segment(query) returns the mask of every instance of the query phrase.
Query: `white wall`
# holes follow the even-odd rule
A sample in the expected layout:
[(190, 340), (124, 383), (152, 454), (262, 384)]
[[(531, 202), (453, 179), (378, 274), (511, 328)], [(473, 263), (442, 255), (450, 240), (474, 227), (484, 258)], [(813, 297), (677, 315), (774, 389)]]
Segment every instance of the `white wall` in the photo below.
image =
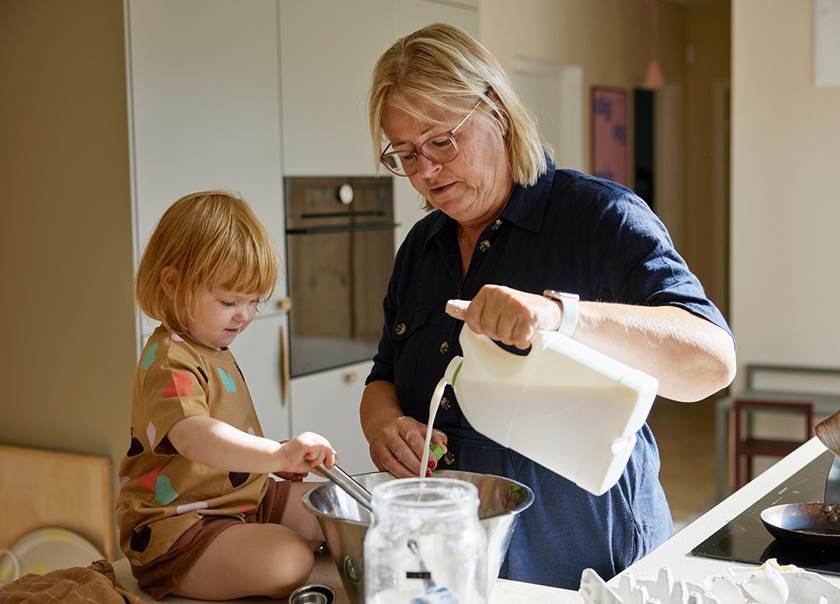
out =
[(837, 182), (840, 165), (840, 87), (815, 87), (812, 73), (812, 0), (734, 0), (733, 5), (732, 232), (731, 284), (733, 325), (738, 342), (739, 368), (752, 361), (840, 367), (840, 187)]

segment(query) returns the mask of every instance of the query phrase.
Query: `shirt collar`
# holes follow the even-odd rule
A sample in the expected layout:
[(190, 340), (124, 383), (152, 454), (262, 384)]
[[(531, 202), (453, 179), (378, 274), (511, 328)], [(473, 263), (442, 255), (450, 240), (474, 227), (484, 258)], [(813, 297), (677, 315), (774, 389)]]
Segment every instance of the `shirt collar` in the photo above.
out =
[(436, 218), (428, 230), (425, 239), (425, 244), (428, 244), (444, 227), (451, 219), (440, 210), (435, 210)]
[[(521, 228), (534, 232), (540, 232), (542, 225), (550, 191), (552, 187), (555, 169), (555, 163), (546, 155), (547, 171), (540, 176), (534, 185), (526, 187), (515, 185), (502, 212), (501, 217)], [(427, 243), (436, 236), (451, 219), (441, 211), (437, 211), (438, 216), (427, 231), (425, 243)]]
[(534, 185), (526, 187), (516, 185), (501, 215), (502, 217), (518, 227), (534, 232), (540, 232), (554, 177), (555, 165), (551, 158), (546, 155), (547, 171), (540, 176)]

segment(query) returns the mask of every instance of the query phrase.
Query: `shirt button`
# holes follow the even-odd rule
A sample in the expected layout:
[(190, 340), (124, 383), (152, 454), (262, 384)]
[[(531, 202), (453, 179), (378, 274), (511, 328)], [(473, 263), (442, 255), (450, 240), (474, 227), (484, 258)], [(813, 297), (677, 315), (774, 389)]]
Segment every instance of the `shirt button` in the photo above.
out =
[(502, 223), (502, 219), (496, 219), (493, 223), (491, 227), (491, 230), (497, 230), (501, 227)]
[(447, 341), (443, 341), (440, 345), (439, 349), (441, 354), (446, 354), (449, 350), (449, 345)]
[(479, 248), (481, 252), (485, 252), (490, 249), (492, 243), (488, 240), (484, 240), (479, 243)]
[(445, 410), (449, 410), (451, 407), (451, 401), (445, 396), (443, 396), (440, 403), (440, 407), (441, 407)]
[(448, 466), (451, 466), (455, 461), (455, 455), (450, 451), (445, 454), (443, 458), (443, 462)]
[(394, 327), (394, 331), (397, 336), (401, 336), (405, 333), (407, 328), (405, 323), (399, 323)]

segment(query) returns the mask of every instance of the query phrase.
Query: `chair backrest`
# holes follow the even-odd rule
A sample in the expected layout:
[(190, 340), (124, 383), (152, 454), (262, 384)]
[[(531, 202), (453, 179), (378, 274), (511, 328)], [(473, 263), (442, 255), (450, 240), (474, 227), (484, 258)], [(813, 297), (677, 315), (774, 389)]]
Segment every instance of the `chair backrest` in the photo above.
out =
[(840, 368), (834, 367), (823, 367), (770, 364), (746, 364), (746, 391), (777, 391), (808, 392), (828, 394), (840, 394)]
[[(761, 400), (749, 398), (738, 398), (733, 401), (734, 419), (735, 487), (740, 488), (747, 481), (752, 478), (753, 470), (753, 458), (758, 455), (781, 457), (788, 454), (797, 446), (808, 441), (813, 434), (814, 405), (813, 401), (771, 400)], [(805, 429), (803, 440), (757, 438), (750, 433), (749, 422), (746, 428), (746, 434), (742, 429), (742, 413), (750, 417), (751, 412), (765, 411), (793, 413), (804, 416)], [(741, 461), (744, 455), (747, 460), (746, 480), (742, 472)]]
[(4, 445), (0, 444), (0, 547), (8, 547), (24, 535), (36, 529), (47, 527), (60, 527), (77, 533), (92, 543), (112, 561), (116, 556), (111, 467), (109, 458)]
[(733, 405), (735, 413), (736, 443), (740, 442), (740, 417), (743, 412), (768, 410), (773, 411), (782, 411), (801, 414), (805, 420), (805, 431), (802, 443), (808, 440), (813, 436), (814, 404), (810, 401), (791, 401), (744, 399), (735, 399)]

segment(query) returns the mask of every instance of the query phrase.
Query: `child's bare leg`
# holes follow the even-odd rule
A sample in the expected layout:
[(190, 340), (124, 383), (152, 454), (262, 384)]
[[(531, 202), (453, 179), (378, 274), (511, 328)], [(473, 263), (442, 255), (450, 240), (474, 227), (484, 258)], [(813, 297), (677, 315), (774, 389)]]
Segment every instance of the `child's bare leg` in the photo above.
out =
[(304, 493), (320, 484), (316, 482), (292, 482), (290, 486), (290, 490), (283, 515), (281, 520), (282, 524), (292, 529), (311, 545), (312, 549), (317, 549), (324, 542), (324, 537), (316, 518), (313, 514), (304, 508), (301, 498)]
[(174, 594), (198, 599), (213, 600), (233, 599), (248, 596), (283, 597), (307, 581), (314, 565), (314, 557), (310, 545), (288, 527), (276, 524), (244, 524), (228, 527), (216, 537), (183, 579)]

